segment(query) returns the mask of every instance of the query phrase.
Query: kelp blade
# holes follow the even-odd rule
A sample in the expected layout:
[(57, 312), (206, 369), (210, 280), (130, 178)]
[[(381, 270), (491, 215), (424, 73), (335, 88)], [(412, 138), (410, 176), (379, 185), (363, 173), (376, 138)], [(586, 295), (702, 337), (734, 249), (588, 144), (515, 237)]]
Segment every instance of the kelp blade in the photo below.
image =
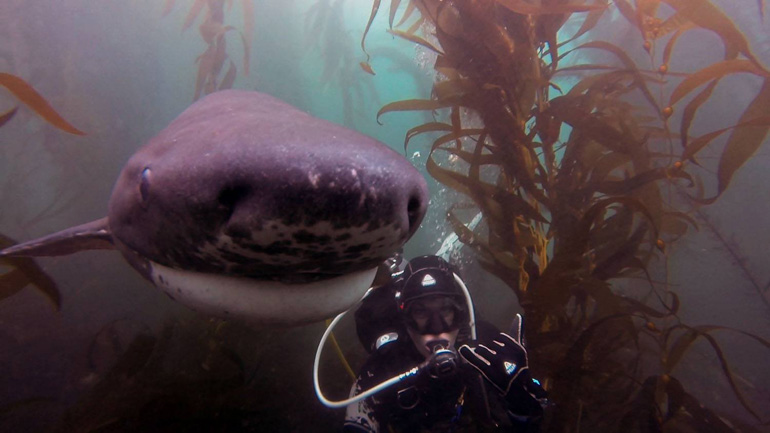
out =
[(77, 135), (85, 135), (85, 133), (79, 130), (63, 119), (35, 89), (24, 80), (16, 76), (6, 73), (0, 73), (0, 85), (4, 86), (22, 102), (50, 124), (66, 132)]

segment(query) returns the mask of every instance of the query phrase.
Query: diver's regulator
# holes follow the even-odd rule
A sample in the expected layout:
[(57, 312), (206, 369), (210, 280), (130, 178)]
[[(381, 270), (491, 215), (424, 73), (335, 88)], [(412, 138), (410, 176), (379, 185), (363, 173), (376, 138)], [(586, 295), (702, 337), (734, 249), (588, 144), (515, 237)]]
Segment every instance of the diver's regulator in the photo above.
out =
[(460, 362), (457, 352), (450, 347), (448, 341), (444, 340), (440, 340), (435, 342), (430, 343), (431, 355), (420, 367), (421, 372), (425, 371), (431, 379), (444, 379), (452, 376), (456, 374), (459, 368)]

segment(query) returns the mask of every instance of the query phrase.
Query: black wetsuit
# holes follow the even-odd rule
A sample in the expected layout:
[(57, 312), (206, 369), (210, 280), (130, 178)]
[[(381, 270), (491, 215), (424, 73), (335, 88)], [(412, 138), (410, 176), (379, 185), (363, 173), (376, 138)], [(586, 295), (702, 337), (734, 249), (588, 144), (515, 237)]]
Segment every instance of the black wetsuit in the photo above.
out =
[[(434, 379), (425, 374), (415, 375), (357, 404), (349, 405), (343, 432), (483, 432), (487, 431), (536, 432), (538, 427), (530, 422), (519, 422), (510, 412), (515, 412), (493, 387), (488, 385), (477, 371), (464, 362), (454, 376), (442, 379)], [(384, 346), (372, 353), (361, 370), (358, 378), (351, 391), (351, 396), (358, 394), (390, 378), (405, 372), (424, 361), (410, 339), (406, 336)], [(479, 338), (498, 333), (492, 325), (480, 323), (477, 328)], [(466, 340), (461, 333), (458, 339), (458, 347)]]

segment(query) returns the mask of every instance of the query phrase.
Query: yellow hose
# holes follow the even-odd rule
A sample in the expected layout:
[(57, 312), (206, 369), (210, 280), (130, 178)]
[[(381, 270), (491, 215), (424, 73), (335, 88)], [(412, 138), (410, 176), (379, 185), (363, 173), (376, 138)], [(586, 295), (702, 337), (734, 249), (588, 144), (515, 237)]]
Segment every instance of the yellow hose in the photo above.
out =
[[(330, 335), (333, 345), (338, 356), (346, 370), (352, 379), (352, 380), (356, 380), (357, 376), (356, 375), (347, 361), (341, 349), (340, 345), (339, 345), (333, 332), (331, 332)], [(327, 327), (331, 324), (331, 320), (327, 319), (325, 323)]]

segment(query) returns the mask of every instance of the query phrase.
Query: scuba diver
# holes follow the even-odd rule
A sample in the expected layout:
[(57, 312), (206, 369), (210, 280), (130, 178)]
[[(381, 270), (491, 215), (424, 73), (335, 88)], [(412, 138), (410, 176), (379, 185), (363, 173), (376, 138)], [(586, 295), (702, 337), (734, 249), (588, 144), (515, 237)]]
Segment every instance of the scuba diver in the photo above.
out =
[(359, 338), (369, 354), (351, 390), (350, 399), (343, 402), (329, 402), (316, 387), (320, 400), (330, 407), (347, 407), (343, 432), (381, 432), (462, 431), (470, 427), (472, 431), (537, 432), (547, 403), (546, 392), (530, 374), (526, 350), (523, 344), (522, 321), (518, 313), (511, 334), (499, 332), (492, 324), (484, 322), (475, 323), (472, 301), (463, 282), (447, 261), (437, 256), (417, 257), (405, 264), (398, 255), (390, 260), (391, 278), (388, 283), (369, 292), (356, 312), (356, 325)]

